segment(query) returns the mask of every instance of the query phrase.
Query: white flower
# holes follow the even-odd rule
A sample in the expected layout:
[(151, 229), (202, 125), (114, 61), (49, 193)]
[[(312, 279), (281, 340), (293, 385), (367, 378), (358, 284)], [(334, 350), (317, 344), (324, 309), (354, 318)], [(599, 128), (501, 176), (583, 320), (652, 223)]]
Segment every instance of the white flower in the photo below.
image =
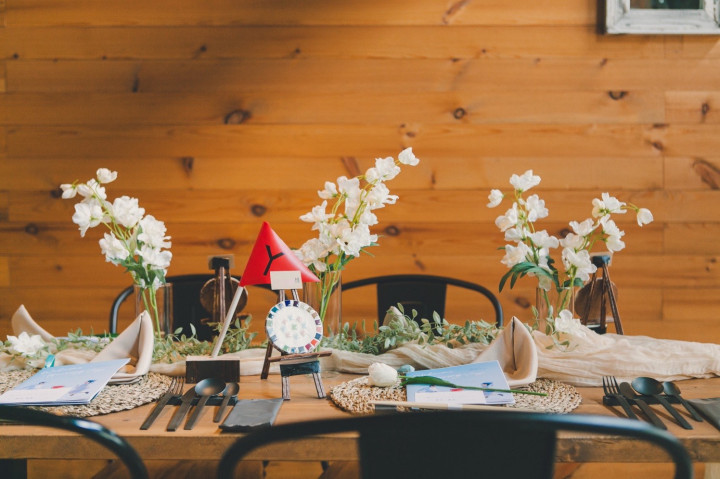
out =
[(335, 197), (339, 194), (336, 186), (333, 182), (326, 181), (323, 190), (318, 190), (318, 196), (322, 199), (330, 199)]
[(532, 195), (527, 198), (526, 205), (526, 209), (528, 213), (528, 221), (534, 222), (538, 219), (547, 217), (549, 213), (548, 209), (545, 206), (545, 202), (538, 197), (538, 195)]
[(327, 222), (327, 220), (334, 216), (325, 212), (327, 205), (327, 200), (325, 200), (319, 205), (313, 207), (312, 211), (301, 216), (300, 215), (300, 220), (306, 222), (315, 223), (312, 229), (315, 230), (320, 228), (320, 224)]
[(576, 250), (582, 247), (585, 241), (584, 237), (577, 235), (573, 233), (568, 233), (565, 237), (559, 241), (560, 245), (564, 248), (568, 248), (571, 249)]
[(619, 236), (609, 236), (605, 241), (607, 249), (612, 252), (616, 252), (621, 250), (625, 248), (625, 243), (621, 240)]
[(166, 228), (164, 222), (157, 220), (152, 215), (148, 215), (139, 221), (141, 232), (138, 236), (139, 241), (153, 248), (167, 248), (171, 247), (171, 243), (167, 240), (171, 238), (165, 236)]
[(17, 337), (9, 335), (7, 336), (8, 340), (11, 344), (9, 348), (10, 351), (25, 356), (32, 356), (46, 346), (46, 344), (40, 335), (34, 335), (30, 336), (27, 332), (21, 332)]
[(101, 200), (105, 200), (107, 198), (105, 188), (100, 185), (95, 179), (91, 179), (85, 184), (79, 184), (77, 187), (77, 192), (82, 196), (89, 200), (94, 196)]
[(146, 244), (141, 246), (137, 253), (137, 254), (141, 256), (145, 264), (155, 268), (164, 270), (169, 267), (170, 262), (172, 258), (172, 252), (165, 250), (161, 250), (158, 248), (154, 248)]
[(496, 218), (495, 223), (498, 228), (503, 232), (509, 228), (516, 226), (518, 222), (518, 216), (517, 203), (513, 203), (513, 206), (507, 210), (505, 214), (500, 216)]
[(106, 168), (99, 168), (96, 173), (98, 183), (104, 184), (112, 182), (117, 178), (117, 171), (112, 171)]
[(576, 277), (580, 278), (584, 282), (589, 280), (589, 274), (594, 273), (597, 268), (591, 261), (589, 253), (587, 250), (575, 251), (569, 248), (564, 248), (562, 252), (562, 260), (566, 270), (570, 270), (572, 267), (576, 267)]
[(105, 233), (103, 238), (98, 241), (102, 252), (105, 256), (107, 262), (117, 263), (126, 259), (130, 254), (125, 244), (112, 234), (108, 233)]
[(559, 332), (570, 334), (576, 333), (582, 330), (582, 325), (579, 319), (573, 317), (572, 312), (566, 309), (561, 311), (558, 316), (555, 320), (555, 329)]
[(505, 230), (505, 241), (512, 241), (519, 242), (523, 240), (526, 236), (526, 232), (521, 228), (513, 227)]
[(355, 177), (356, 178), (349, 179), (344, 176), (340, 176), (337, 181), (338, 189), (339, 193), (340, 193), (351, 199), (358, 199), (361, 194), (361, 190), (359, 184), (359, 178)]
[(375, 168), (379, 177), (380, 181), (386, 181), (390, 180), (394, 178), (399, 174), (401, 170), (399, 166), (395, 164), (395, 161), (393, 157), (387, 157), (385, 158), (380, 158), (376, 159)]
[(524, 243), (518, 243), (518, 246), (508, 245), (505, 246), (505, 255), (501, 261), (501, 263), (506, 265), (509, 268), (519, 263), (525, 261), (527, 254), (530, 253), (530, 248)]
[(70, 199), (75, 197), (77, 193), (77, 185), (73, 184), (61, 184), (60, 187), (62, 191), (62, 198), (65, 199)]
[(651, 223), (654, 219), (651, 211), (646, 208), (640, 208), (637, 212), (637, 222), (640, 227), (644, 226), (643, 225)]
[(352, 229), (348, 228), (343, 231), (342, 235), (337, 239), (341, 249), (346, 255), (356, 257), (360, 255), (362, 248), (369, 246), (377, 241), (377, 235), (370, 234), (369, 228), (365, 225), (358, 225)]
[(593, 219), (587, 219), (580, 223), (572, 220), (569, 224), (572, 229), (574, 233), (580, 236), (587, 236), (595, 229), (595, 225)]
[(605, 192), (601, 194), (602, 200), (596, 198), (592, 200), (593, 208), (592, 213), (593, 217), (599, 217), (617, 213), (618, 214), (623, 214), (627, 211), (624, 209), (625, 203), (619, 201), (616, 197), (612, 197), (607, 193)]
[(144, 208), (139, 207), (138, 200), (137, 198), (131, 198), (127, 196), (122, 196), (114, 200), (110, 209), (117, 223), (127, 228), (133, 228), (138, 223), (145, 213)]
[(374, 209), (385, 207), (385, 204), (395, 204), (398, 198), (396, 195), (390, 195), (388, 187), (383, 183), (377, 183), (368, 193), (365, 199), (369, 208)]
[(368, 384), (372, 386), (385, 387), (394, 386), (398, 380), (398, 375), (395, 369), (383, 363), (375, 362), (368, 367), (368, 372), (369, 376), (368, 380)]
[(402, 164), (411, 166), (415, 166), (419, 164), (419, 160), (414, 154), (411, 146), (401, 151), (398, 157), (398, 161)]
[(504, 195), (501, 191), (496, 189), (492, 189), (488, 197), (489, 202), (486, 207), (493, 208), (499, 205), (502, 201), (504, 197)]
[(307, 265), (311, 265), (319, 272), (324, 272), (326, 269), (326, 265), (321, 260), (327, 256), (329, 251), (325, 244), (318, 238), (312, 238), (303, 244), (300, 249), (294, 251), (297, 257)]
[(533, 175), (533, 170), (527, 170), (524, 174), (520, 176), (513, 174), (510, 179), (510, 184), (517, 190), (522, 191), (526, 191), (540, 183), (541, 179), (539, 176)]
[(100, 205), (96, 202), (89, 203), (87, 202), (81, 202), (74, 205), (75, 213), (72, 217), (72, 221), (79, 226), (81, 237), (85, 236), (87, 229), (94, 227), (100, 224), (102, 221), (104, 214)]
[(555, 237), (548, 234), (546, 230), (542, 230), (531, 234), (530, 237), (531, 240), (534, 245), (539, 248), (557, 248), (559, 245), (559, 240)]

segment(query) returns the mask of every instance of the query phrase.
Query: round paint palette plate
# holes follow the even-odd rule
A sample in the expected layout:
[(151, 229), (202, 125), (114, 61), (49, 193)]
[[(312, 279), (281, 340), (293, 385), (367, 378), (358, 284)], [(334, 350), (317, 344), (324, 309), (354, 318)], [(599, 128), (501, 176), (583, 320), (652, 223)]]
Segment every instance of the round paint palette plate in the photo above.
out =
[(286, 300), (275, 305), (270, 311), (266, 319), (266, 331), (269, 338), (275, 348), (289, 354), (298, 354), (311, 352), (318, 346), (323, 334), (323, 327), (321, 319), (315, 310), (307, 304), (299, 301), (291, 300)]

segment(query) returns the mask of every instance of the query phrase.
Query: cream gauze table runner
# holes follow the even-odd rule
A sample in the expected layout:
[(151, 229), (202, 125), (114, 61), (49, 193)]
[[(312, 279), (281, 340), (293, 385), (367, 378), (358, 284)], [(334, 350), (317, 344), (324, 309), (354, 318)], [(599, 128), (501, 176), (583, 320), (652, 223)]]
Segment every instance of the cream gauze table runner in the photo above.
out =
[[(547, 378), (579, 386), (600, 386), (602, 375), (615, 375), (619, 380), (628, 380), (640, 376), (650, 376), (662, 381), (710, 377), (720, 375), (720, 345), (714, 344), (660, 339), (644, 336), (631, 336), (611, 334), (599, 335), (577, 322), (560, 338), (571, 342), (568, 348), (551, 347), (553, 339), (537, 331), (530, 333), (524, 324), (514, 318), (490, 345), (476, 344), (460, 345), (451, 349), (444, 345), (423, 345), (408, 343), (380, 355), (357, 353), (334, 349), (332, 356), (320, 360), (323, 369), (350, 373), (367, 374), (367, 367), (374, 362), (383, 362), (396, 368), (407, 363), (418, 369), (431, 369), (496, 359), (501, 363), (511, 385), (531, 384), (536, 378)], [(254, 348), (226, 355), (241, 358), (241, 375), (259, 375), (264, 361), (265, 348)], [(149, 371), (170, 375), (185, 375), (185, 361), (170, 363), (154, 363), (149, 366)], [(90, 361), (96, 356), (95, 352), (74, 350), (58, 354), (59, 361), (66, 364)], [(0, 370), (22, 367), (17, 357), (11, 362), (8, 354), (0, 354)], [(270, 373), (279, 373), (279, 368), (276, 362), (271, 368)]]

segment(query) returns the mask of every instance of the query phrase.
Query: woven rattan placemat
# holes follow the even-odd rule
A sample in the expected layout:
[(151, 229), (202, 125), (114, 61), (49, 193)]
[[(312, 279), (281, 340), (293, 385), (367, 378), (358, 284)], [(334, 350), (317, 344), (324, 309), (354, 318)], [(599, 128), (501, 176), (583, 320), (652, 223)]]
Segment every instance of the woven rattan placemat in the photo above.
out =
[[(374, 413), (374, 406), (369, 402), (378, 400), (389, 401), (406, 401), (405, 388), (400, 386), (386, 387), (377, 387), (368, 385), (368, 376), (345, 382), (331, 389), (329, 393), (330, 398), (337, 406), (346, 411), (358, 414)], [(520, 394), (514, 394), (515, 404), (497, 407), (533, 409), (540, 412), (567, 413), (578, 407), (582, 400), (581, 396), (573, 386), (549, 379), (539, 379), (526, 387), (528, 390), (547, 393), (547, 396), (540, 396)]]
[[(132, 384), (106, 385), (94, 399), (88, 405), (74, 405), (51, 407), (37, 407), (41, 409), (57, 414), (84, 417), (95, 416), (134, 408), (156, 400), (168, 389), (172, 377), (151, 372), (138, 382)], [(14, 371), (0, 372), (0, 394), (12, 388), (33, 375), (36, 371), (28, 370), (18, 370)]]

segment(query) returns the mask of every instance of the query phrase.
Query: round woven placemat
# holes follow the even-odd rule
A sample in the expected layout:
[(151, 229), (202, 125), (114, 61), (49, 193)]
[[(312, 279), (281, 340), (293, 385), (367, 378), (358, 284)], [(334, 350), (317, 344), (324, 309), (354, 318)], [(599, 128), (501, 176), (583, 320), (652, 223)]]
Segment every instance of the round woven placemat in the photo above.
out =
[[(374, 406), (369, 402), (378, 400), (397, 401), (406, 401), (406, 395), (405, 388), (399, 385), (390, 387), (378, 387), (369, 385), (367, 376), (345, 382), (332, 388), (329, 393), (330, 398), (337, 406), (346, 411), (358, 414), (374, 413)], [(548, 379), (539, 379), (529, 385), (525, 389), (533, 391), (546, 393), (548, 396), (540, 396), (520, 394), (513, 394), (516, 403), (511, 405), (497, 406), (501, 407), (531, 409), (539, 412), (566, 413), (571, 411), (578, 407), (582, 399), (576, 389), (571, 385)], [(402, 411), (406, 408), (397, 408)]]
[[(69, 415), (81, 417), (95, 416), (134, 408), (156, 400), (167, 390), (172, 377), (151, 372), (138, 382), (131, 384), (106, 385), (88, 405), (75, 405), (44, 407), (36, 407), (60, 415)], [(33, 375), (35, 371), (28, 370), (0, 372), (0, 394), (12, 388)]]

